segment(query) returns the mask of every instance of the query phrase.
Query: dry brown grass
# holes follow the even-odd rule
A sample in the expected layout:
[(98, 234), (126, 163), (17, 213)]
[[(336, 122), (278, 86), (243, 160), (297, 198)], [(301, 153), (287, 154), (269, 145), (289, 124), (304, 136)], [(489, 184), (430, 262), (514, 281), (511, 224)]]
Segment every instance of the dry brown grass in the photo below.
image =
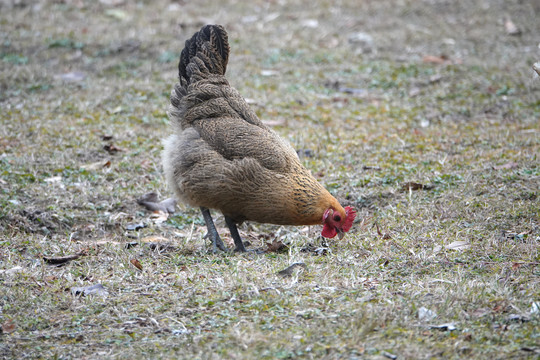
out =
[[(533, 2), (491, 1), (476, 4), (466, 1), (362, 1), (324, 2), (286, 1), (215, 4), (211, 2), (141, 2), (37, 1), (2, 1), (0, 7), (0, 287), (0, 358), (394, 358), (537, 358), (539, 349), (539, 278), (540, 84), (531, 67), (540, 57), (538, 42), (540, 9)], [(182, 208), (160, 226), (134, 200), (151, 191), (168, 197), (160, 166), (161, 139), (169, 132), (166, 114), (169, 90), (176, 79), (176, 61), (184, 40), (205, 23), (223, 23), (230, 33), (232, 52), (228, 77), (264, 119), (284, 124), (275, 129), (310, 156), (302, 160), (341, 201), (358, 209), (359, 221), (344, 241), (327, 243), (318, 236), (320, 229), (247, 224), (240, 229), (255, 248), (278, 238), (290, 245), (288, 254), (209, 254), (202, 218), (196, 210)], [(76, 296), (69, 289), (102, 283), (108, 295)], [(43, 258), (81, 253), (80, 257), (60, 267), (48, 265)], [(522, 30), (519, 36), (506, 35), (503, 24), (509, 18)], [(295, 262), (305, 262), (288, 278), (275, 274)], [(425, 189), (411, 191), (402, 188), (407, 181), (429, 186)], [(82, 72), (83, 80), (65, 81), (62, 74)], [(126, 226), (139, 222), (149, 225), (138, 231), (127, 231)], [(157, 249), (146, 242), (151, 235), (157, 243), (170, 245)], [(122, 151), (110, 153), (102, 147), (111, 143)], [(425, 308), (437, 317), (420, 318)], [(432, 327), (451, 323), (456, 330)], [(137, 259), (143, 271), (132, 264)]]

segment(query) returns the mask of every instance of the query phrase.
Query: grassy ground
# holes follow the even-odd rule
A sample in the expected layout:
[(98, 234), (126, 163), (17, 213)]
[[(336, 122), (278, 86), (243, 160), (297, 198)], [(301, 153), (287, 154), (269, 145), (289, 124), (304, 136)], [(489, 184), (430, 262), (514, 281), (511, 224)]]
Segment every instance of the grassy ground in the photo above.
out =
[[(215, 4), (204, 1), (6, 1), (0, 2), (0, 278), (0, 358), (364, 358), (368, 359), (491, 358), (538, 358), (540, 351), (540, 276), (540, 158), (540, 80), (531, 65), (539, 59), (540, 7), (528, 1), (339, 1), (258, 1)], [(176, 77), (177, 59), (184, 40), (205, 23), (221, 23), (229, 30), (232, 49), (228, 77), (262, 117), (304, 154), (303, 161), (336, 196), (359, 210), (358, 222), (343, 241), (322, 241), (319, 227), (301, 228), (246, 224), (240, 229), (252, 247), (265, 247), (265, 241), (281, 240), (289, 245), (288, 253), (210, 255), (200, 213), (183, 207), (160, 225), (135, 200), (149, 191), (168, 198), (160, 163), (161, 141), (168, 133), (168, 96)], [(48, 264), (43, 258), (83, 253), (80, 257), (59, 267)], [(72, 288), (102, 284), (106, 292), (78, 297)], [(275, 274), (295, 262), (304, 262), (288, 278)], [(522, 34), (508, 35), (504, 23), (511, 19)], [(140, 221), (147, 226), (135, 232), (126, 229)]]

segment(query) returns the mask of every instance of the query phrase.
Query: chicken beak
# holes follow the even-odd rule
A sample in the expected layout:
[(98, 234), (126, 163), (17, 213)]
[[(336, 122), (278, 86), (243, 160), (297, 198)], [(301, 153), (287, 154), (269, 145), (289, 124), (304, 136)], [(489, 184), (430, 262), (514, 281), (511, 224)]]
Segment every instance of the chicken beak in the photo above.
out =
[(338, 239), (341, 240), (344, 238), (345, 234), (342, 229), (338, 228), (336, 228), (337, 232)]

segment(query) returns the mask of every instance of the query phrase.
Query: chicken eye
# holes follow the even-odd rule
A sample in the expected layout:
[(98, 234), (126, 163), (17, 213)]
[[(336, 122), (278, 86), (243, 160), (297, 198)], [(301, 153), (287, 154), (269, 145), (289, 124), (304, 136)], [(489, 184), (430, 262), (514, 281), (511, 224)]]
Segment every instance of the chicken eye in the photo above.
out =
[(338, 222), (342, 220), (341, 219), (340, 215), (335, 215), (334, 217), (334, 221)]

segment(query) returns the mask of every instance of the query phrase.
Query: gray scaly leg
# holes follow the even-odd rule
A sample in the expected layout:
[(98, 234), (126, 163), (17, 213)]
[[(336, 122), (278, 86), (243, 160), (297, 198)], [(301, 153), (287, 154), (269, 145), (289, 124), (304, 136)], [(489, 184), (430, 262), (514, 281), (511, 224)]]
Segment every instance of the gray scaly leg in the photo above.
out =
[(213, 252), (216, 253), (218, 248), (223, 251), (227, 251), (216, 229), (210, 213), (209, 209), (204, 207), (200, 207), (201, 211), (207, 227), (209, 237), (212, 242)]
[(245, 252), (247, 251), (243, 243), (238, 231), (236, 224), (232, 219), (227, 216), (225, 216), (225, 221), (229, 229), (236, 246), (235, 251), (238, 252)]

